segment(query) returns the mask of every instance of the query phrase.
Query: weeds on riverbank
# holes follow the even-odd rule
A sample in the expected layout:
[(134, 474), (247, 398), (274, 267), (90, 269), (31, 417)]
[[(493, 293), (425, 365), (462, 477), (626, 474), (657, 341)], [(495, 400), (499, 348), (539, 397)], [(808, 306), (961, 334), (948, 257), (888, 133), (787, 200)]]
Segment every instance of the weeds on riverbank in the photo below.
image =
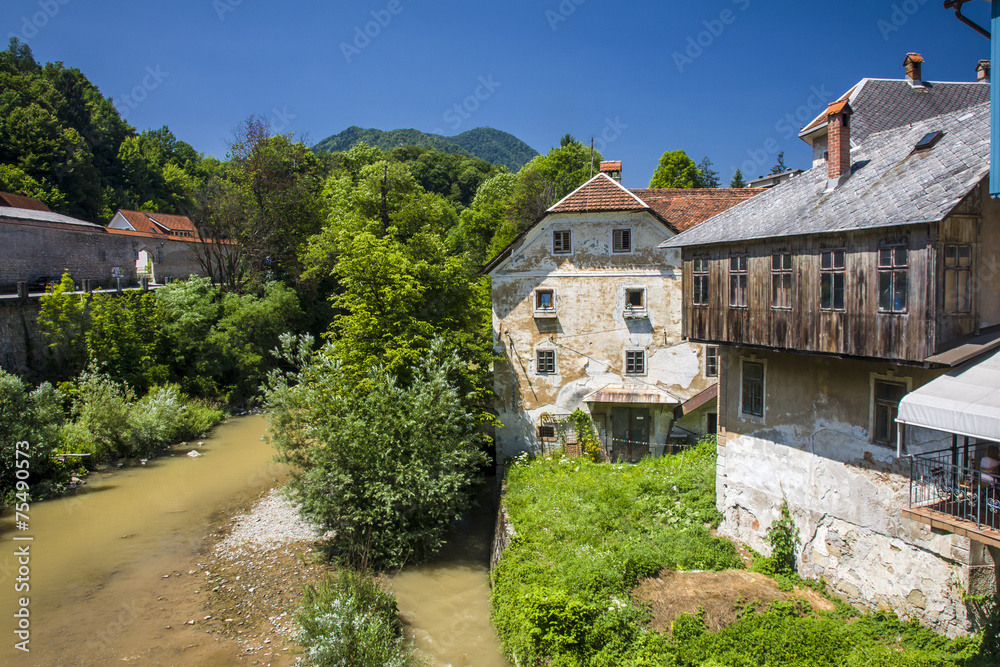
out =
[[(889, 665), (963, 667), (997, 664), (989, 629), (980, 636), (951, 640), (890, 613), (863, 614), (842, 603), (832, 612), (816, 612), (803, 598), (777, 601), (762, 609), (751, 600), (737, 612), (738, 620), (718, 632), (709, 632), (702, 614), (684, 614), (674, 621), (670, 637), (648, 630), (650, 612), (634, 604), (630, 593), (640, 579), (657, 576), (664, 569), (689, 570), (743, 569), (734, 544), (711, 534), (721, 518), (715, 507), (715, 440), (707, 440), (684, 454), (646, 460), (637, 465), (610, 465), (558, 458), (519, 461), (509, 469), (505, 505), (517, 533), (494, 572), (493, 619), (507, 656), (523, 667), (536, 665), (621, 667), (629, 665), (691, 667), (797, 666), (878, 667)], [(801, 581), (788, 567), (796, 538), (778, 530), (772, 539), (781, 549), (758, 564), (793, 583)]]
[(413, 654), (403, 635), (395, 597), (364, 574), (347, 569), (329, 576), (317, 586), (307, 585), (296, 620), (301, 629), (296, 639), (305, 652), (308, 663), (320, 667), (406, 667), (414, 664)]

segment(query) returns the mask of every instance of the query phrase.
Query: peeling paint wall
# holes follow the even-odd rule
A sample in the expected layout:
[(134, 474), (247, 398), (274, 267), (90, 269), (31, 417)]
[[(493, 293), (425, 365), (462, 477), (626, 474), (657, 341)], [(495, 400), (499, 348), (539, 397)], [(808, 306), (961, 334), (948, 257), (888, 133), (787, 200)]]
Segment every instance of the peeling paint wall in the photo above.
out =
[[(719, 531), (767, 553), (766, 531), (779, 516), (782, 499), (787, 500), (802, 542), (798, 555), (799, 572), (808, 578), (824, 577), (843, 599), (860, 606), (891, 609), (904, 618), (914, 618), (952, 636), (975, 629), (976, 620), (963, 599), (963, 591), (976, 589), (984, 568), (975, 568), (969, 551), (982, 551), (982, 545), (954, 535), (934, 533), (929, 527), (902, 517), (902, 510), (908, 506), (909, 463), (895, 458), (895, 449), (869, 442), (872, 374), (891, 376), (915, 389), (945, 372), (874, 362), (732, 348), (721, 349), (723, 391), (720, 395), (720, 451), (717, 481), (718, 505), (725, 518)], [(765, 418), (758, 420), (740, 415), (740, 362), (750, 356), (765, 362)], [(916, 453), (949, 447), (951, 438), (940, 433), (916, 430), (907, 433), (907, 453)]]
[[(536, 429), (542, 414), (566, 415), (579, 408), (589, 410), (583, 398), (611, 384), (659, 388), (684, 401), (710, 386), (715, 381), (704, 378), (703, 348), (681, 340), (681, 264), (679, 251), (663, 251), (656, 247), (672, 235), (669, 229), (646, 212), (551, 215), (527, 235), (509, 258), (491, 273), (493, 293), (493, 331), (495, 348), (506, 360), (494, 368), (498, 416), (504, 427), (497, 429), (497, 448), (500, 459), (525, 451), (541, 451)], [(664, 443), (673, 418), (673, 405), (651, 406), (652, 442)], [(638, 376), (625, 375), (625, 350), (646, 350), (646, 372)], [(612, 254), (612, 230), (631, 228), (634, 253)], [(638, 317), (626, 316), (627, 289), (644, 289), (645, 314)], [(552, 231), (570, 230), (572, 234), (572, 253), (563, 256), (552, 253)], [(538, 317), (535, 307), (535, 290), (553, 290), (555, 311)], [(537, 361), (539, 349), (555, 352), (555, 373), (539, 373)], [(706, 421), (704, 409), (677, 424), (703, 434)], [(594, 409), (598, 429), (610, 429), (609, 408)]]

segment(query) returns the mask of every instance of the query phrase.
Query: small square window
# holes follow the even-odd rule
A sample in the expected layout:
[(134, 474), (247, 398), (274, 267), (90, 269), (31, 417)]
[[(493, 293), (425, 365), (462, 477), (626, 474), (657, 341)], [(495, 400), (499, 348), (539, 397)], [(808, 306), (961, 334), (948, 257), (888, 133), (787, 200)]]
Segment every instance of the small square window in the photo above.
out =
[(646, 373), (645, 369), (646, 365), (645, 361), (645, 350), (630, 350), (626, 352), (626, 375), (642, 375)]
[(630, 253), (632, 250), (632, 229), (615, 229), (613, 232), (613, 253)]
[(572, 252), (571, 239), (571, 232), (568, 230), (561, 230), (559, 231), (553, 231), (552, 250), (554, 254), (569, 254)]
[(719, 350), (718, 346), (706, 346), (705, 351), (705, 377), (719, 377)]
[(556, 437), (556, 429), (555, 425), (551, 424), (543, 424), (538, 426), (538, 434), (540, 439), (545, 440), (554, 440)]
[(556, 369), (555, 350), (537, 350), (537, 374), (554, 374)]
[(555, 306), (554, 295), (554, 290), (536, 290), (535, 295), (535, 308), (538, 310), (554, 310)]
[(645, 308), (645, 302), (644, 298), (645, 290), (640, 288), (626, 289), (626, 307), (634, 309), (640, 309)]

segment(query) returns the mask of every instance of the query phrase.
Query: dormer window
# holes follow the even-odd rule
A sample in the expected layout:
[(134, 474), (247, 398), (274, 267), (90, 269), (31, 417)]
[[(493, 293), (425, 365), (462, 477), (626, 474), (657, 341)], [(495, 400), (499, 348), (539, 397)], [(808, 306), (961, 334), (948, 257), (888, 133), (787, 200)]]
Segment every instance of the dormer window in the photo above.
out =
[(572, 246), (571, 231), (567, 230), (558, 230), (552, 232), (552, 250), (553, 254), (570, 254), (572, 251)]
[(632, 253), (632, 229), (615, 229), (613, 232), (613, 238), (612, 251), (616, 254)]

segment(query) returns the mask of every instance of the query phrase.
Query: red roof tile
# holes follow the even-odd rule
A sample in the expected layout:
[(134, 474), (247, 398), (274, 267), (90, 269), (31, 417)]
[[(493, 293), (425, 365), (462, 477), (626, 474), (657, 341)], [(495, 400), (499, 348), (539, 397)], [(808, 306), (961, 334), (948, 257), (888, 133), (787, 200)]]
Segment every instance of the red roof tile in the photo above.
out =
[(718, 214), (723, 212), (765, 190), (751, 188), (729, 189), (634, 189), (630, 191), (642, 200), (665, 221), (681, 232), (691, 228)]
[(41, 201), (35, 198), (3, 192), (0, 192), (0, 206), (4, 206), (30, 210), (50, 212), (50, 209)]
[(599, 211), (645, 210), (649, 207), (633, 195), (625, 188), (605, 174), (601, 173), (549, 209), (548, 213), (561, 213)]
[(117, 212), (122, 215), (135, 231), (150, 234), (177, 235), (187, 237), (198, 237), (197, 229), (188, 217), (168, 214), (143, 212), (121, 209)]

